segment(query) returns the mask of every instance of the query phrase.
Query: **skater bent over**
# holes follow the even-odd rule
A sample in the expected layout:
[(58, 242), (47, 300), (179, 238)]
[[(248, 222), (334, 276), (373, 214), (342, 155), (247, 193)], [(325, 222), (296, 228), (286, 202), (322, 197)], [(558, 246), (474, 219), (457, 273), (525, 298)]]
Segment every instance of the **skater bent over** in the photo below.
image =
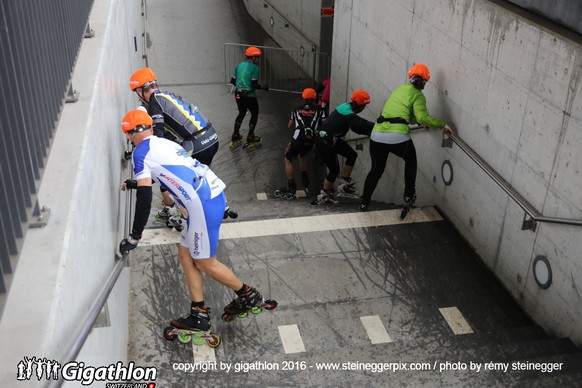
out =
[(259, 70), (258, 63), (263, 51), (256, 47), (248, 47), (245, 52), (246, 60), (237, 65), (232, 74), (231, 83), (234, 87), (234, 91), (235, 99), (239, 113), (235, 120), (234, 131), (231, 140), (231, 146), (241, 141), (243, 137), (240, 133), (240, 128), (247, 111), (250, 111), (251, 115), (247, 137), (247, 144), (261, 143), (261, 137), (255, 134), (255, 129), (258, 119), (259, 110), (258, 101), (256, 97), (255, 90), (263, 90), (268, 91), (268, 85), (259, 85)]
[(415, 184), (417, 165), (416, 151), (410, 135), (408, 124), (417, 123), (425, 127), (440, 128), (443, 133), (452, 133), (453, 129), (443, 121), (432, 116), (428, 113), (425, 97), (422, 92), (423, 88), (430, 78), (429, 68), (423, 64), (415, 64), (408, 72), (408, 82), (394, 90), (388, 99), (379, 118), (372, 131), (370, 142), (370, 152), (372, 165), (366, 179), (360, 207), (361, 212), (367, 210), (373, 193), (384, 171), (389, 153), (393, 153), (405, 161), (405, 186), (404, 195), (405, 207), (409, 208), (413, 205), (416, 198)]
[(296, 184), (294, 178), (293, 161), (299, 154), (299, 164), (304, 188), (307, 194), (309, 185), (308, 168), (308, 161), (306, 155), (312, 148), (315, 140), (315, 134), (321, 130), (321, 125), (325, 118), (325, 111), (315, 103), (316, 95), (316, 91), (312, 88), (305, 88), (301, 94), (305, 102), (293, 110), (288, 124), (288, 128), (293, 131), (292, 137), (285, 150), (285, 169), (287, 180), (287, 186), (276, 191), (275, 195), (287, 198), (294, 198), (296, 191)]
[(121, 129), (134, 146), (133, 163), (137, 190), (134, 221), (131, 234), (120, 242), (120, 252), (124, 253), (136, 248), (148, 219), (152, 197), (151, 185), (154, 179), (169, 191), (173, 197), (187, 212), (187, 220), (178, 249), (179, 260), (185, 276), (191, 299), (190, 314), (172, 321), (172, 325), (178, 328), (207, 331), (210, 327), (210, 318), (208, 309), (204, 303), (203, 272), (222, 284), (236, 292), (237, 298), (224, 309), (227, 313), (238, 314), (262, 303), (262, 296), (257, 290), (245, 284), (227, 267), (217, 260), (216, 252), (226, 199), (223, 192), (225, 185), (207, 166), (194, 159), (177, 143), (153, 136), (152, 119), (144, 112), (140, 110), (129, 111), (123, 120)]
[(333, 186), (340, 169), (337, 155), (345, 156), (346, 160), (341, 179), (337, 190), (347, 194), (355, 195), (354, 181), (350, 177), (357, 158), (357, 152), (342, 139), (350, 129), (359, 134), (369, 136), (374, 125), (375, 124), (358, 116), (358, 113), (362, 112), (370, 101), (370, 95), (365, 90), (355, 90), (351, 97), (351, 101), (341, 104), (329, 115), (316, 139), (316, 147), (329, 171), (324, 181), (322, 191), (315, 202), (335, 203), (335, 194), (333, 190)]
[[(155, 135), (177, 142), (194, 158), (206, 165), (210, 165), (219, 147), (219, 141), (217, 133), (208, 119), (200, 112), (198, 108), (181, 97), (169, 92), (159, 90), (156, 74), (148, 67), (135, 71), (130, 78), (130, 89), (135, 92), (144, 105), (149, 115), (153, 118)], [(173, 207), (173, 201), (167, 192), (162, 191), (163, 201), (165, 206), (159, 215), (164, 216), (169, 215), (169, 207)]]

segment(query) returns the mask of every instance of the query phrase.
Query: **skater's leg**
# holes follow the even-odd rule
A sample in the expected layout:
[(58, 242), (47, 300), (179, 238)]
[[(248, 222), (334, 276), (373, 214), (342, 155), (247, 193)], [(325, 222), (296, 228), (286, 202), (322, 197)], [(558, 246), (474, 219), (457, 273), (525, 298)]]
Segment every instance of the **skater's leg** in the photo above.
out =
[(199, 271), (206, 273), (216, 281), (230, 288), (234, 291), (238, 290), (242, 287), (243, 283), (234, 273), (214, 256), (206, 259), (197, 259), (193, 261), (194, 264)]
[(294, 174), (293, 163), (287, 158), (285, 158), (285, 169), (286, 177), (288, 181), (294, 180)]
[(234, 127), (233, 138), (240, 133), (240, 128), (242, 124), (243, 120), (246, 115), (247, 109), (248, 109), (243, 97), (242, 99), (236, 99), (237, 106), (239, 113), (236, 118), (235, 120)]
[(362, 204), (367, 207), (371, 200), (372, 195), (385, 169), (385, 168), (389, 154), (388, 145), (386, 144), (373, 141), (370, 141), (371, 168), (366, 178), (362, 198)]
[(246, 103), (251, 114), (251, 117), (249, 123), (249, 136), (254, 135), (254, 131), (257, 123), (258, 121), (259, 110), (258, 101), (257, 99), (253, 97), (251, 98), (247, 97), (246, 99)]
[(417, 171), (417, 157), (415, 147), (412, 140), (407, 141), (396, 145), (394, 153), (402, 158), (405, 162), (405, 175), (404, 173), (405, 186), (404, 197), (414, 198), (416, 192), (415, 187), (415, 183)]
[(181, 245), (178, 246), (178, 255), (181, 266), (185, 276), (187, 285), (192, 302), (202, 302), (204, 299), (203, 282), (203, 278), (202, 274), (195, 264), (195, 263), (190, 254), (188, 248)]

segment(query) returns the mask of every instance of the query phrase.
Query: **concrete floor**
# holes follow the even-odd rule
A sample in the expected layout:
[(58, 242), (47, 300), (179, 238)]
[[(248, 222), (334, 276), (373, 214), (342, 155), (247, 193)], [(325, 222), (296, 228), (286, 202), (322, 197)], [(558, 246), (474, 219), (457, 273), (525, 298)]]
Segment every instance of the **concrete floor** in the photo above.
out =
[[(212, 308), (213, 329), (223, 340), (218, 348), (165, 341), (161, 332), (170, 320), (186, 314), (190, 303), (177, 258), (178, 233), (151, 218), (142, 244), (132, 253), (129, 360), (139, 365), (158, 366), (157, 387), (225, 386), (392, 386), (484, 386), (531, 382), (529, 375), (513, 372), (458, 370), (485, 362), (512, 359), (493, 346), (528, 334), (542, 336), (446, 220), (433, 208), (414, 209), (404, 223), (399, 220), (399, 210), (387, 204), (376, 204), (373, 212), (358, 213), (358, 200), (345, 200), (337, 206), (311, 206), (309, 198), (289, 201), (274, 198), (273, 191), (284, 184), (283, 152), (289, 136), (286, 125), (291, 109), (300, 102), (294, 94), (258, 92), (261, 112), (256, 132), (265, 138), (263, 147), (255, 150), (229, 150), (226, 146), (231, 134), (236, 111), (235, 100), (223, 83), (222, 45), (228, 42), (267, 45), (272, 44), (248, 17), (240, 1), (217, 0), (206, 2), (148, 0), (148, 30), (152, 43), (149, 52), (149, 64), (159, 77), (161, 88), (173, 91), (196, 103), (217, 129), (222, 143), (211, 168), (227, 183), (229, 206), (240, 213), (240, 218), (223, 222), (218, 257), (246, 282), (257, 287), (265, 297), (278, 300), (278, 308), (229, 323), (219, 320), (223, 307), (235, 297), (232, 291), (207, 278), (205, 302)], [(312, 192), (320, 187), (321, 173), (313, 172)], [(197, 371), (183, 371), (197, 362)], [(323, 371), (322, 366), (342, 370)], [(399, 372), (385, 369), (399, 367)]]

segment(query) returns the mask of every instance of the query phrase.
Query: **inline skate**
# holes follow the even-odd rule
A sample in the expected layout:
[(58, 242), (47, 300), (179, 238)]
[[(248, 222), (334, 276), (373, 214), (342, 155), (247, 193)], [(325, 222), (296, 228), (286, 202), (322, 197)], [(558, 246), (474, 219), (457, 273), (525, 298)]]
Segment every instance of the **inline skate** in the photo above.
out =
[(354, 198), (359, 198), (358, 192), (357, 191), (354, 186), (356, 182), (352, 179), (341, 178), (339, 183), (338, 186), (337, 197)]
[(249, 311), (254, 314), (258, 314), (262, 312), (263, 308), (267, 310), (272, 310), (276, 308), (278, 304), (275, 300), (264, 300), (262, 296), (255, 288), (249, 287), (249, 291), (234, 299), (230, 304), (224, 307), (224, 312), (221, 318), (224, 322), (230, 322), (237, 318), (247, 318)]
[(240, 133), (236, 133), (232, 135), (231, 140), (228, 144), (228, 146), (230, 149), (234, 149), (239, 146), (242, 142), (243, 137)]
[(196, 307), (191, 309), (191, 314), (185, 317), (180, 318), (171, 321), (170, 326), (165, 328), (163, 334), (165, 339), (169, 341), (173, 341), (177, 338), (180, 343), (188, 343), (191, 341), (196, 345), (202, 345), (205, 341), (209, 347), (214, 348), (220, 345), (221, 341), (218, 335), (210, 331), (211, 324), (209, 315), (210, 313), (210, 308), (200, 308)]
[(261, 145), (263, 141), (261, 137), (254, 134), (250, 135), (250, 133), (248, 137), (247, 135), (246, 143), (243, 145), (243, 149), (251, 149), (257, 147)]
[(400, 219), (404, 219), (410, 211), (412, 207), (414, 207), (415, 202), (416, 198), (416, 194), (411, 195), (413, 196), (406, 196), (406, 194), (403, 198), (405, 203), (400, 215)]
[(296, 194), (296, 186), (294, 182), (290, 183), (288, 183), (288, 185), (276, 190), (275, 191), (274, 193), (275, 197), (286, 199), (296, 199), (298, 198)]

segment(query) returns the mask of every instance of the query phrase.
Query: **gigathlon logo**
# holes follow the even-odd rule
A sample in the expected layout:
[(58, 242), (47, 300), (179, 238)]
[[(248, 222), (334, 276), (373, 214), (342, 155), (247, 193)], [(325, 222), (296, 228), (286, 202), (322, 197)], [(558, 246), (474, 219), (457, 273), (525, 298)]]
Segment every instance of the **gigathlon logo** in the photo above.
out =
[[(101, 382), (105, 381), (107, 388), (127, 387), (138, 388), (155, 388), (155, 382), (157, 375), (157, 368), (136, 366), (134, 362), (131, 362), (126, 366), (120, 361), (114, 364), (98, 367), (87, 365), (83, 362), (72, 361), (62, 365), (58, 361), (45, 358), (33, 357), (24, 357), (17, 365), (17, 381), (29, 381), (35, 378), (39, 381), (46, 380), (80, 381), (82, 385), (90, 385), (97, 381)], [(130, 380), (132, 383), (125, 383)]]

